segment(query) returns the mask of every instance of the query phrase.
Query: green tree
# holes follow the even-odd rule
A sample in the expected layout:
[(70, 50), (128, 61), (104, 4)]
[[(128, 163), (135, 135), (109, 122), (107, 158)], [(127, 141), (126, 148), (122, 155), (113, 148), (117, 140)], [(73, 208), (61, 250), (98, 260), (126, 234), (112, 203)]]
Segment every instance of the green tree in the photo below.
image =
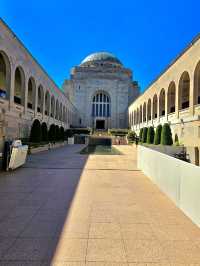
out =
[(154, 143), (155, 145), (159, 145), (161, 141), (161, 135), (162, 129), (162, 125), (158, 125), (156, 129), (156, 130), (154, 138)]
[(65, 138), (65, 134), (64, 129), (61, 125), (60, 130), (60, 138), (63, 142)]
[(165, 123), (162, 128), (161, 139), (161, 144), (164, 145), (172, 145), (173, 143), (172, 135), (170, 125), (167, 123)]
[(60, 132), (59, 127), (57, 124), (55, 127), (55, 140), (58, 141), (60, 140)]
[(49, 141), (51, 142), (55, 142), (56, 141), (55, 126), (56, 125), (52, 124), (49, 129), (48, 135), (49, 137)]
[(30, 139), (29, 137), (30, 142), (37, 143), (39, 143), (41, 140), (41, 126), (39, 120), (35, 119), (32, 125), (30, 133)]
[(142, 143), (146, 143), (147, 141), (147, 133), (148, 129), (149, 128), (145, 127), (143, 129), (142, 139)]
[(147, 143), (149, 144), (153, 144), (154, 140), (154, 136), (155, 134), (154, 129), (151, 125), (148, 129), (147, 134)]
[(48, 141), (48, 132), (47, 125), (44, 121), (41, 126), (42, 141)]
[(139, 137), (139, 141), (142, 142), (143, 130), (143, 128), (140, 129)]

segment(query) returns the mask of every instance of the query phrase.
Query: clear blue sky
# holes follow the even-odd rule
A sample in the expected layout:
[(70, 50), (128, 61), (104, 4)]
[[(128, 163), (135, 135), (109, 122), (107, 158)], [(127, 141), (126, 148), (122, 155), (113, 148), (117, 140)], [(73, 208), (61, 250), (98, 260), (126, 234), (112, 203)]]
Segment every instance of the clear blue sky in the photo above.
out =
[(149, 1), (145, 0), (103, 0), (99, 1), (93, 0), (61, 0), (53, 1), (49, 0), (31, 1), (23, 0), (19, 1), (13, 0), (1, 0), (0, 15), (60, 87), (65, 78), (69, 78), (70, 68), (80, 63), (82, 59), (92, 52), (101, 51), (108, 51), (113, 53), (122, 61), (124, 65), (132, 69), (134, 74), (134, 79), (138, 80), (143, 91), (154, 78), (165, 68), (200, 31), (200, 22), (199, 18), (200, 2), (197, 0), (170, 0), (166, 1), (158, 0)]

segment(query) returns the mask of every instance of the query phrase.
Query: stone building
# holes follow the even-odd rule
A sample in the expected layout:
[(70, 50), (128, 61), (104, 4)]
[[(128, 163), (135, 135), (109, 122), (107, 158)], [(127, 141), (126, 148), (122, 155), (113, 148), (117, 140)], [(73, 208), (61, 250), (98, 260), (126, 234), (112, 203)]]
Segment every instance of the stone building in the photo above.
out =
[(72, 68), (70, 80), (64, 80), (63, 89), (68, 97), (73, 101), (80, 114), (79, 124), (80, 126), (89, 127), (100, 130), (104, 130), (110, 128), (127, 128), (128, 124), (127, 113), (129, 104), (135, 99), (139, 92), (137, 82), (132, 80), (132, 71), (124, 67), (117, 57), (112, 54), (105, 52), (98, 52), (88, 56), (83, 60), (79, 66)]
[(177, 134), (180, 142), (181, 142), (188, 146), (200, 146), (200, 35), (191, 42), (191, 43), (166, 69), (149, 87), (146, 91), (135, 100), (129, 107), (128, 114), (129, 112), (129, 126), (138, 133), (139, 133), (140, 128), (152, 126), (156, 127), (158, 124), (162, 124), (167, 122), (170, 123), (172, 129), (173, 137)]
[(71, 125), (76, 123), (77, 117), (77, 111), (72, 103), (59, 88), (40, 65), (6, 24), (0, 19), (0, 144), (2, 146), (4, 139), (28, 138), (29, 134), (30, 128), (34, 119), (37, 119), (41, 122), (45, 122), (49, 126), (53, 124), (67, 128)]

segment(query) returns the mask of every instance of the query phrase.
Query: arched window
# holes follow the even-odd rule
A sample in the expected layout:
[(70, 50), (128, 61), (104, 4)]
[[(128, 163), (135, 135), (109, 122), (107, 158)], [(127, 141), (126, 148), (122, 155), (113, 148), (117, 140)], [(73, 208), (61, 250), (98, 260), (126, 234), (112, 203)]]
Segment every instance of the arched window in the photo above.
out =
[(43, 87), (40, 85), (38, 88), (38, 101), (37, 112), (42, 113), (43, 111), (43, 100), (44, 94)]
[(200, 62), (199, 62), (196, 67), (195, 69), (194, 76), (194, 105), (200, 104)]
[(143, 122), (146, 122), (146, 101), (143, 105)]
[(92, 104), (92, 116), (95, 117), (110, 117), (111, 115), (111, 105), (110, 98), (107, 94), (103, 93), (98, 93), (93, 97)]
[(48, 91), (45, 93), (45, 115), (49, 115), (50, 101), (50, 95)]
[(148, 100), (147, 109), (147, 119), (148, 121), (151, 120), (151, 99)]
[(158, 103), (157, 96), (156, 93), (153, 98), (153, 119), (157, 118), (157, 114), (158, 106), (157, 108)]
[(159, 100), (159, 116), (164, 116), (165, 114), (165, 91), (163, 88), (160, 93)]
[(23, 104), (24, 96), (25, 79), (24, 73), (21, 67), (17, 67), (15, 71), (15, 77), (14, 94), (14, 102), (21, 105)]
[(185, 109), (189, 107), (189, 103), (190, 87), (190, 78), (188, 72), (184, 72), (181, 77), (179, 83), (179, 110)]
[(174, 113), (175, 111), (175, 100), (176, 92), (175, 83), (172, 81), (169, 86), (168, 91), (168, 114), (170, 113)]
[(8, 58), (6, 54), (2, 52), (0, 52), (0, 97), (8, 99), (9, 98), (10, 84), (10, 72), (11, 74), (10, 67), (10, 63)]
[(53, 95), (51, 98), (51, 117), (54, 117), (55, 113), (55, 99)]
[(31, 109), (34, 109), (35, 107), (35, 91), (36, 87), (34, 79), (31, 77), (28, 82), (28, 98), (27, 107)]

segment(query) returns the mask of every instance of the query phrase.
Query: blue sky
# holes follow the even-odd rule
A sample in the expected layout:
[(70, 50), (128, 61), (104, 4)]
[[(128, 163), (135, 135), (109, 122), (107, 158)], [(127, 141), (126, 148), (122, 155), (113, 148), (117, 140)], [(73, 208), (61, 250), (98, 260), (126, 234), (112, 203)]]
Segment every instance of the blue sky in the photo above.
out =
[(190, 42), (200, 31), (200, 22), (199, 18), (200, 2), (196, 0), (176, 0), (161, 1), (157, 0), (150, 1), (140, 0), (126, 0), (122, 1), (112, 0), (91, 1), (87, 0), (61, 0), (53, 1), (49, 0), (31, 1), (1, 0), (1, 4), (0, 15), (60, 87), (65, 79), (69, 77), (71, 67), (79, 64), (88, 54), (98, 51), (108, 51), (114, 53), (123, 63), (127, 67), (132, 68), (134, 75), (134, 79), (139, 81), (142, 90), (146, 89), (150, 82), (156, 78), (159, 74)]

